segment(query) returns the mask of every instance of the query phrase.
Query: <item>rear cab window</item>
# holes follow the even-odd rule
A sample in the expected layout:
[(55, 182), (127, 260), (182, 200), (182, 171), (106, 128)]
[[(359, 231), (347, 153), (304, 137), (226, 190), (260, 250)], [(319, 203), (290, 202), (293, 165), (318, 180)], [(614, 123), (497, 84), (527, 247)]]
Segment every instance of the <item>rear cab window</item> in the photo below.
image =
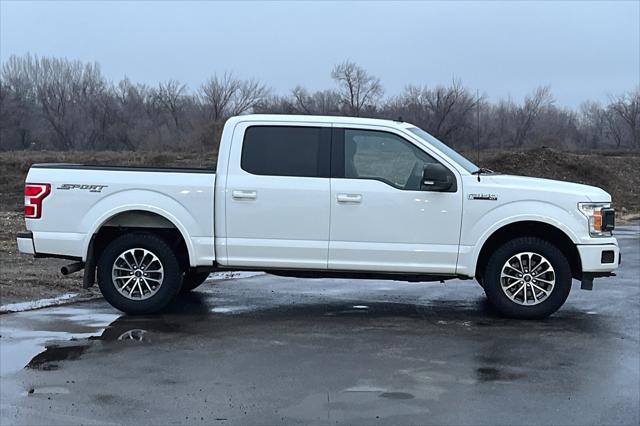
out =
[(329, 177), (330, 154), (331, 144), (331, 128), (322, 127), (284, 126), (269, 126), (258, 125), (248, 127), (245, 131), (241, 155), (241, 169), (255, 175), (303, 177)]

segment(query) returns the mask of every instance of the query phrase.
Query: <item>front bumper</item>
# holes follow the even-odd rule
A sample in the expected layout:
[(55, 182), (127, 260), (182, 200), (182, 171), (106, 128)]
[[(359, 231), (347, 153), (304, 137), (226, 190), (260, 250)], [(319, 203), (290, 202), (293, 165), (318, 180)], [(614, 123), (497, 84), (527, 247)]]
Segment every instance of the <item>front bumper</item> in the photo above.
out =
[(35, 250), (33, 240), (33, 235), (31, 231), (27, 232), (21, 232), (17, 234), (17, 244), (19, 252), (27, 254), (35, 255)]
[(617, 269), (620, 262), (620, 256), (619, 247), (615, 244), (596, 244), (592, 245), (577, 245), (577, 249), (579, 253), (583, 273), (604, 273), (611, 272)]

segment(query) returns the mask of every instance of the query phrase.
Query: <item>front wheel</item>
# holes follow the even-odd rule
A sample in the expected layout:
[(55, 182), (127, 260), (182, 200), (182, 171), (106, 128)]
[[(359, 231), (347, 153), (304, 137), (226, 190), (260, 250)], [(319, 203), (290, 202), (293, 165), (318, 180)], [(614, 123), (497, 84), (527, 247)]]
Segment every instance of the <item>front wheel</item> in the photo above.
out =
[(565, 255), (553, 244), (545, 240), (534, 237), (520, 237), (505, 243), (501, 246), (490, 256), (482, 278), (484, 290), (491, 304), (502, 314), (508, 317), (523, 319), (539, 319), (547, 317), (557, 311), (565, 302), (570, 291), (572, 278), (570, 266)]
[(131, 233), (120, 236), (109, 243), (100, 256), (98, 262), (98, 283), (101, 291), (106, 300), (114, 307), (128, 314), (145, 314), (157, 312), (164, 308), (180, 290), (182, 279), (182, 273), (177, 256), (164, 240), (155, 235), (140, 233)]

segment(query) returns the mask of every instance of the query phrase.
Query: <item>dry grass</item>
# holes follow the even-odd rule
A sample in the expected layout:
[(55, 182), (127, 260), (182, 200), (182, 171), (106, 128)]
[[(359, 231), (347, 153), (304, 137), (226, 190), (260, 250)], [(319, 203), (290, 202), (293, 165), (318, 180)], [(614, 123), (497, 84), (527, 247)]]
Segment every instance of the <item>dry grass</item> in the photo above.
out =
[(65, 152), (45, 151), (10, 151), (8, 152), (0, 152), (0, 196), (1, 210), (20, 211), (22, 207), (23, 199), (22, 191), (24, 180), (31, 165), (35, 163), (75, 163), (95, 165), (151, 166), (214, 168), (216, 163), (215, 152), (206, 153), (193, 151), (183, 152), (176, 152), (170, 151), (156, 152), (142, 151), (138, 152), (118, 151), (102, 151), (98, 152), (90, 151)]

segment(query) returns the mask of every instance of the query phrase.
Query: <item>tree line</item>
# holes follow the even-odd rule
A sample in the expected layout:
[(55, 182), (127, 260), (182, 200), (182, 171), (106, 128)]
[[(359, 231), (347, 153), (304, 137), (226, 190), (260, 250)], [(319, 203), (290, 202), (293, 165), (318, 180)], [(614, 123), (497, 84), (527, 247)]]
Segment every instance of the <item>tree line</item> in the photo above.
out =
[(179, 81), (171, 80), (152, 86), (133, 82), (126, 78), (116, 83), (105, 78), (98, 64), (52, 57), (27, 56), (12, 56), (2, 64), (0, 72), (0, 150), (48, 149), (61, 150), (125, 150), (184, 149), (206, 146), (217, 148), (219, 134), (226, 119), (234, 115), (250, 113), (344, 115), (405, 120), (419, 126), (456, 149), (470, 149), (478, 143), (482, 149), (532, 148), (542, 146), (576, 150), (640, 149), (640, 87), (623, 94), (613, 95), (605, 105), (588, 101), (573, 109), (557, 106), (549, 87), (539, 87), (518, 103), (508, 99), (492, 102), (456, 80), (442, 86), (409, 85), (399, 94), (386, 96), (380, 80), (355, 63), (348, 61), (335, 65), (331, 71), (334, 88), (312, 92), (298, 85), (285, 95), (275, 95), (262, 81), (240, 78), (231, 73), (214, 75), (193, 91)]

